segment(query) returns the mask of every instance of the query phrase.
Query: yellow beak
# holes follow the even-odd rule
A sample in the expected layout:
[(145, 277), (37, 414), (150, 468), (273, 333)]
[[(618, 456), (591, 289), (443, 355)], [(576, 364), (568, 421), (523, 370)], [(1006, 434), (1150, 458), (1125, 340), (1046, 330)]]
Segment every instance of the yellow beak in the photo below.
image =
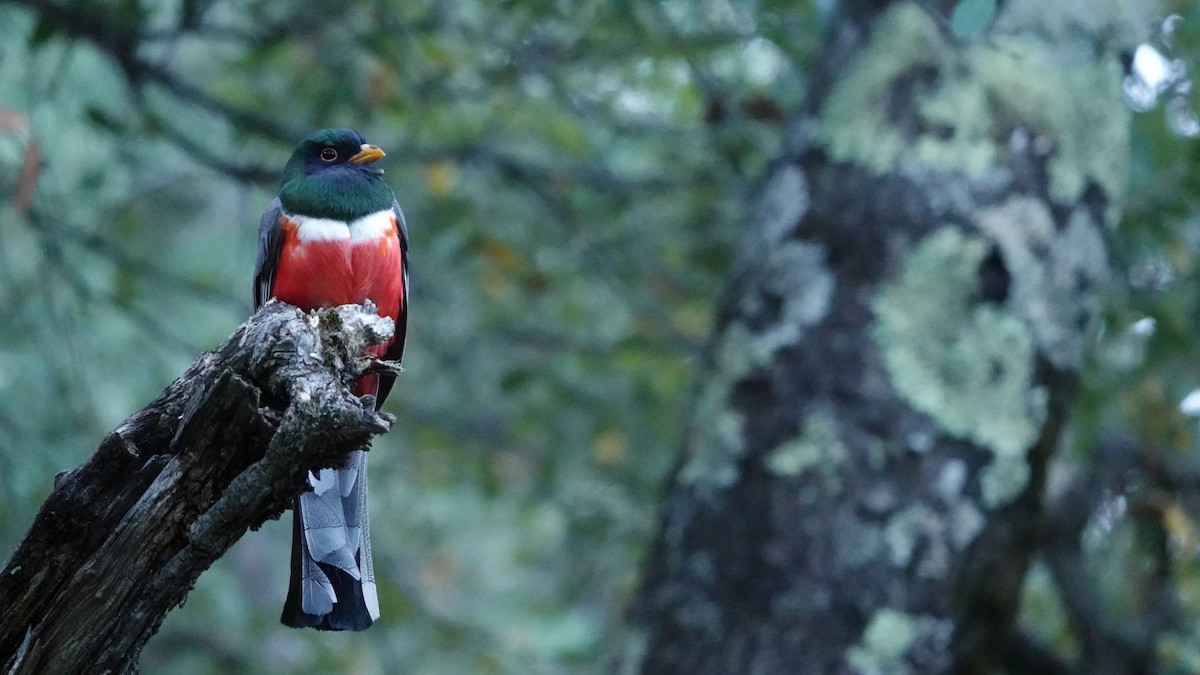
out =
[(385, 156), (385, 153), (377, 146), (367, 144), (363, 144), (360, 151), (348, 159), (348, 162), (356, 164), (368, 163), (376, 161)]

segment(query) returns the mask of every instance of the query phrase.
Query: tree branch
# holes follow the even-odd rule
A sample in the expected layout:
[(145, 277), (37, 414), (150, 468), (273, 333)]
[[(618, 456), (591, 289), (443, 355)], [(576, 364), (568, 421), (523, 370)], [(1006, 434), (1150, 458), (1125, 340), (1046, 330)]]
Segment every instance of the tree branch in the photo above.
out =
[(117, 427), (84, 465), (56, 477), (54, 489), (0, 577), (0, 654), (6, 655), (0, 665), (6, 673), (129, 672), (168, 611), (181, 604), (196, 579), (245, 532), (280, 514), (304, 487), (308, 471), (333, 466), (391, 426), (392, 419), (352, 395), (346, 386), (368, 366), (363, 350), (390, 337), (391, 325), (364, 308), (349, 305), (306, 316), (291, 306), (272, 301), (214, 351), (203, 355), (155, 400)]

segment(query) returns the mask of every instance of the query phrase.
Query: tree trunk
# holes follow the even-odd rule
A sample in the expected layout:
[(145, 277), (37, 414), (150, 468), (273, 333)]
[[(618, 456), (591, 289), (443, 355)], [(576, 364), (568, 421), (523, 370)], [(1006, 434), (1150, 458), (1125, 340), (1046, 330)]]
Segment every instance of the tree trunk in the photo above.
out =
[(1104, 235), (1119, 212), (1129, 155), (1129, 115), (1121, 97), (1120, 50), (1134, 45), (1136, 3), (1007, 1), (982, 36), (960, 41), (926, 3), (847, 2), (832, 21), (828, 46), (806, 110), (763, 184), (720, 315), (638, 605), (647, 638), (641, 664), (645, 673), (887, 673), (988, 672), (1008, 658), (1036, 659), (1011, 648), (1013, 619), (1038, 530), (1047, 460), (1055, 450), (1100, 307), (1100, 291), (1108, 273)]
[(120, 425), (82, 467), (60, 475), (27, 534), (0, 576), (0, 645), (4, 673), (128, 672), (134, 669), (141, 650), (169, 610), (181, 604), (197, 578), (247, 530), (279, 515), (302, 489), (309, 470), (333, 466), (389, 428), (392, 420), (351, 394), (346, 387), (364, 368), (363, 349), (390, 338), (391, 324), (354, 305), (306, 315), (288, 304), (268, 303), (214, 352), (204, 355), (154, 401)]

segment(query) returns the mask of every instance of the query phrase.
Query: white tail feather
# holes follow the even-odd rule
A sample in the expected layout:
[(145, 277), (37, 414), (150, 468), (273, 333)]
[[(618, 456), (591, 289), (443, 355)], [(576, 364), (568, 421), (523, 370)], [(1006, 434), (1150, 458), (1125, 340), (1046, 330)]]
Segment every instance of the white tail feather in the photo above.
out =
[(367, 501), (366, 454), (363, 450), (351, 453), (345, 468), (335, 470), (326, 469), (309, 479), (315, 490), (301, 494), (299, 507), (305, 545), (302, 549), (304, 572), (302, 588), (302, 608), (304, 612), (318, 616), (330, 613), (334, 603), (339, 601), (329, 579), (316, 563), (322, 563), (343, 570), (352, 578), (361, 582), (364, 602), (372, 621), (380, 616), (371, 555)]

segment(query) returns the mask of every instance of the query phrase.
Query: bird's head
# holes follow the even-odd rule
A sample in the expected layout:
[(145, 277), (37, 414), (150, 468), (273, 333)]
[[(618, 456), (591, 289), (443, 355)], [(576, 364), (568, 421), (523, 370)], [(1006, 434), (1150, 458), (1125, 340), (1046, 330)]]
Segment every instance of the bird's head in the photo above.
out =
[(303, 215), (350, 220), (390, 207), (394, 197), (389, 187), (382, 180), (383, 171), (375, 166), (375, 162), (384, 156), (384, 152), (376, 146), (368, 144), (360, 133), (352, 129), (330, 128), (314, 132), (302, 140), (294, 150), (284, 169), (280, 190), (280, 198), (285, 211)]

